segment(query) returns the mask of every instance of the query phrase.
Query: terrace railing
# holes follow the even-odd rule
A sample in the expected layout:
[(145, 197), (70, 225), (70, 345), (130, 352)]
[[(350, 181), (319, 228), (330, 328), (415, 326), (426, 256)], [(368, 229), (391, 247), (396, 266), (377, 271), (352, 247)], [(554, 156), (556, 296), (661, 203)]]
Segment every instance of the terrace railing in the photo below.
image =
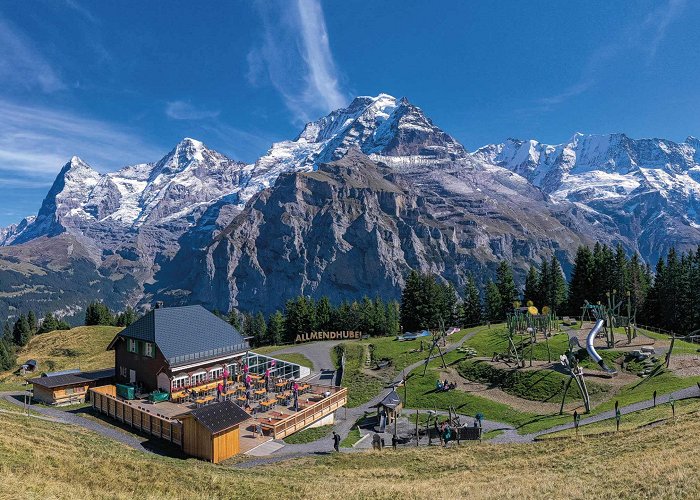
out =
[(347, 404), (347, 388), (335, 387), (313, 386), (320, 389), (331, 392), (331, 395), (318, 402), (311, 405), (275, 423), (263, 423), (262, 426), (270, 431), (274, 439), (281, 439), (308, 426), (329, 415)]
[(171, 419), (148, 412), (136, 407), (127, 401), (117, 398), (115, 386), (105, 386), (90, 389), (92, 405), (93, 408), (115, 419), (136, 429), (173, 443), (182, 447), (182, 424), (179, 420)]

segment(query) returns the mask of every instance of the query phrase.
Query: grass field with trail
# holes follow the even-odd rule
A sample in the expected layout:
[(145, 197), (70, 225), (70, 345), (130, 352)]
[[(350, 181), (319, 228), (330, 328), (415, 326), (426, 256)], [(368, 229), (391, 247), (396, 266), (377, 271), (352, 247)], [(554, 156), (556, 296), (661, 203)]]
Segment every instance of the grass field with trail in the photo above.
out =
[[(648, 432), (643, 428), (652, 424), (677, 425), (677, 421), (673, 421), (673, 411), (670, 403), (664, 403), (651, 408), (622, 415), (620, 423), (620, 432), (628, 432), (633, 433)], [(581, 426), (578, 432), (579, 436), (609, 435), (616, 432), (617, 427), (615, 417), (602, 421)], [(675, 414), (676, 418), (686, 415), (693, 415), (696, 419), (700, 408), (700, 399), (692, 398), (675, 402)], [(576, 432), (574, 428), (539, 436), (540, 440), (576, 437)]]
[[(24, 380), (38, 375), (42, 372), (56, 371), (77, 368), (87, 371), (114, 367), (114, 351), (107, 351), (108, 345), (114, 337), (123, 328), (107, 326), (84, 326), (73, 328), (69, 330), (59, 330), (33, 336), (28, 344), (17, 352), (17, 364), (12, 370), (5, 372), (0, 372), (0, 390), (16, 390), (23, 389)], [(14, 374), (21, 364), (30, 359), (36, 359), (39, 364), (38, 372), (21, 377)]]
[[(343, 377), (343, 386), (348, 387), (348, 407), (360, 406), (378, 395), (386, 385), (392, 381), (404, 368), (416, 362), (426, 359), (429, 353), (432, 341), (430, 336), (423, 338), (424, 351), (420, 351), (420, 339), (409, 341), (399, 341), (394, 337), (377, 337), (358, 342), (343, 342), (334, 350), (335, 364), (339, 366), (340, 354), (344, 348), (346, 355), (346, 365)], [(383, 370), (372, 374), (372, 366), (366, 366), (367, 353), (372, 349), (374, 362), (383, 359), (391, 359), (391, 365)], [(447, 337), (446, 341), (447, 347), (458, 342), (469, 333), (483, 331), (486, 327), (482, 326), (459, 331)], [(432, 355), (437, 355), (439, 351), (435, 349)]]
[(643, 440), (634, 432), (604, 437), (514, 445), (491, 445), (488, 441), (445, 448), (439, 447), (345, 453), (291, 460), (258, 468), (238, 470), (226, 465), (213, 465), (194, 459), (185, 460), (141, 453), (82, 429), (40, 420), (0, 414), (0, 475), (0, 499), (28, 498), (97, 499), (166, 498), (176, 499), (207, 498), (338, 498), (537, 498), (558, 497), (594, 499), (601, 498), (700, 498), (700, 478), (697, 473), (697, 449), (700, 445), (700, 422), (695, 416), (679, 417), (676, 424), (645, 429)]

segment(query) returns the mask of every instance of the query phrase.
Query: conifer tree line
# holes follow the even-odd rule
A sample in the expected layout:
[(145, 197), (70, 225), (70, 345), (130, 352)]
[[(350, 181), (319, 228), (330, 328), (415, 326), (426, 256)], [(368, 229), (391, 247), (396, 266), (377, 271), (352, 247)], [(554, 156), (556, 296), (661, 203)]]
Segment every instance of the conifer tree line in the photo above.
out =
[(261, 312), (256, 313), (242, 312), (232, 309), (226, 318), (230, 324), (240, 331), (246, 337), (251, 337), (253, 346), (271, 345), (294, 342), (297, 335), (316, 331), (358, 331), (373, 336), (397, 335), (399, 331), (399, 304), (395, 301), (385, 301), (380, 298), (371, 299), (366, 297), (359, 301), (344, 301), (337, 305), (332, 304), (329, 298), (324, 296), (317, 300), (306, 296), (299, 296), (286, 302), (284, 311), (275, 311), (266, 318)]
[(125, 327), (130, 325), (137, 320), (139, 316), (136, 313), (131, 307), (127, 307), (124, 311), (116, 314), (111, 311), (107, 305), (99, 301), (94, 301), (87, 306), (85, 314), (85, 325), (89, 326), (96, 325), (114, 326)]

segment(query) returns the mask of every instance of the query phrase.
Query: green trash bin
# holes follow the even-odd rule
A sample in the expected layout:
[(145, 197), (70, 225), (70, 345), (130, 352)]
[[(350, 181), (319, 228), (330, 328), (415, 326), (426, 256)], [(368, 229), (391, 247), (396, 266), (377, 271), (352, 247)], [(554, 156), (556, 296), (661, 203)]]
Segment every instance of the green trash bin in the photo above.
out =
[(135, 399), (135, 388), (130, 385), (120, 384), (116, 384), (116, 392), (118, 396), (124, 398), (122, 399), (131, 400)]
[(154, 403), (165, 401), (169, 400), (169, 393), (161, 391), (153, 391), (149, 396), (149, 400)]

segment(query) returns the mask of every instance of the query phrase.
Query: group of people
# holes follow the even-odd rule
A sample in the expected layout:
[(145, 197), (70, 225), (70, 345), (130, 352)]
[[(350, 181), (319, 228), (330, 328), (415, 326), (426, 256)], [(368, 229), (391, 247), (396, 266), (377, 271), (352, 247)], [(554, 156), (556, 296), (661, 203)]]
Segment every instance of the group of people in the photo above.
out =
[(439, 391), (446, 391), (454, 389), (457, 387), (456, 383), (452, 382), (451, 384), (446, 378), (443, 382), (438, 379), (436, 382), (436, 390)]

